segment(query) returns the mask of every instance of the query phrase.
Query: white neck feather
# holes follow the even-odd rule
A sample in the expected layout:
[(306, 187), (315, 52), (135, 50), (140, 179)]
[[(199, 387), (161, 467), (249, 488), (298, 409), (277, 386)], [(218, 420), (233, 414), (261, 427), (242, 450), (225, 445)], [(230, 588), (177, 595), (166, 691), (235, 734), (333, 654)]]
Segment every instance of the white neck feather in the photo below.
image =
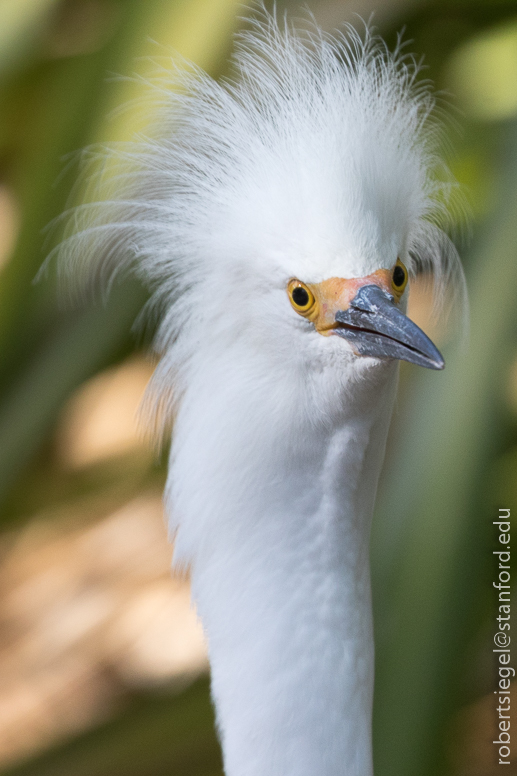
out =
[[(212, 686), (227, 776), (370, 776), (372, 772), (371, 743), (371, 713), (373, 686), (373, 639), (370, 598), (369, 553), (370, 523), (394, 395), (397, 370), (391, 363), (346, 395), (337, 415), (319, 423), (305, 414), (307, 384), (293, 381), (293, 391), (261, 392), (260, 412), (254, 408), (249, 376), (230, 374), (214, 363), (214, 380), (199, 382), (196, 392), (185, 397), (176, 424), (168, 497), (170, 508), (179, 523), (175, 557), (191, 562), (194, 598), (207, 635), (212, 669)], [(226, 377), (224, 386), (218, 381), (217, 372)], [(278, 384), (278, 373), (271, 378), (272, 387)]]

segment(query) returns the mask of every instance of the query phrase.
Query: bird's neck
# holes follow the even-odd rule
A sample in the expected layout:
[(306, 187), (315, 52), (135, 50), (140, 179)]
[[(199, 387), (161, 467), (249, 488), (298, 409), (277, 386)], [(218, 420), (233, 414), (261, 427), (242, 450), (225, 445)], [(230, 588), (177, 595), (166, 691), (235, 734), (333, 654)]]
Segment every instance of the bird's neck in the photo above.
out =
[[(191, 558), (194, 597), (208, 638), (214, 696), (227, 776), (371, 776), (371, 712), (373, 688), (373, 638), (370, 597), (369, 534), (377, 482), (382, 462), (395, 385), (395, 369), (391, 371), (367, 401), (343, 405), (343, 410), (332, 423), (303, 425), (302, 414), (286, 404), (281, 413), (261, 412), (262, 427), (254, 423), (252, 412), (240, 417), (239, 399), (225, 407), (226, 428), (219, 440), (219, 450), (197, 450), (198, 493), (191, 495), (199, 506), (190, 526), (185, 526), (188, 515), (182, 515), (177, 549)], [(170, 494), (181, 504), (180, 470), (170, 483)], [(180, 437), (176, 467), (183, 467)], [(189, 427), (189, 444), (196, 431)], [(210, 438), (210, 429), (205, 428), (204, 439)], [(203, 415), (205, 426), (210, 410)]]

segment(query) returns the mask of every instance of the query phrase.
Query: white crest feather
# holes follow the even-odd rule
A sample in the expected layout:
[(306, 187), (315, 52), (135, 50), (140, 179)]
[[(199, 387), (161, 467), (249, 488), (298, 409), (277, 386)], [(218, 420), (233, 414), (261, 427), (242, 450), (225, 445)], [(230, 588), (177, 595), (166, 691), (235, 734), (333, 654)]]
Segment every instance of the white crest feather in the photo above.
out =
[(456, 187), (437, 152), (442, 128), (434, 115), (435, 101), (429, 84), (417, 82), (418, 65), (398, 48), (393, 54), (367, 27), (362, 38), (351, 26), (331, 38), (315, 27), (303, 34), (277, 26), (276, 19), (264, 14), (236, 39), (235, 78), (218, 83), (196, 68), (172, 60), (147, 82), (154, 116), (159, 115), (147, 135), (128, 143), (86, 150), (83, 176), (90, 202), (71, 210), (58, 252), (60, 270), (77, 290), (97, 284), (107, 290), (121, 271), (132, 270), (149, 284), (154, 293), (152, 304), (162, 318), (155, 345), (162, 358), (152, 383), (165, 419), (173, 410), (172, 383), (181, 394), (184, 368), (204, 326), (213, 326), (231, 295), (221, 299), (221, 280), (247, 276), (251, 283), (266, 282), (274, 262), (281, 265), (285, 274), (316, 280), (335, 275), (351, 277), (377, 268), (381, 251), (387, 267), (401, 254), (414, 276), (418, 271), (433, 272), (438, 305), (449, 285), (464, 299), (464, 280), (456, 252), (445, 232)]

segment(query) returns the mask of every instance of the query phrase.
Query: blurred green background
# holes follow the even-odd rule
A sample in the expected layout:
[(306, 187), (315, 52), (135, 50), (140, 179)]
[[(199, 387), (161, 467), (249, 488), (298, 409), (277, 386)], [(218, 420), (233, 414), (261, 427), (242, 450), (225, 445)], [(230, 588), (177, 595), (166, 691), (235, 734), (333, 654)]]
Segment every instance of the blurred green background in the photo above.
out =
[[(202, 642), (187, 611), (188, 589), (183, 579), (170, 580), (158, 497), (165, 477), (165, 459), (157, 460), (134, 431), (133, 415), (152, 367), (132, 326), (147, 295), (134, 281), (117, 285), (107, 305), (60, 310), (53, 278), (32, 282), (53, 241), (44, 228), (67, 207), (78, 168), (68, 155), (92, 143), (128, 139), (142, 126), (137, 107), (118, 114), (114, 109), (140, 95), (140, 84), (115, 77), (148, 72), (146, 57), (163, 55), (165, 45), (218, 76), (225, 73), (234, 34), (249, 11), (233, 0), (0, 0), (0, 496), (2, 569), (0, 575), (0, 770), (21, 776), (208, 776), (221, 773)], [(304, 16), (307, 5), (326, 30), (375, 11), (374, 22), (391, 46), (402, 27), (413, 51), (426, 59), (422, 76), (434, 82), (455, 121), (450, 124), (450, 165), (470, 200), (472, 234), (459, 242), (471, 296), (470, 342), (461, 347), (442, 321), (432, 321), (424, 290), (415, 284), (410, 311), (444, 349), (448, 368), (440, 375), (405, 366), (377, 506), (372, 545), (377, 664), (374, 730), (376, 776), (489, 776), (496, 773), (493, 638), (496, 613), (493, 521), (499, 507), (514, 507), (517, 488), (517, 6), (516, 0), (386, 0), (368, 1), (310, 0), (308, 4), (285, 3), (289, 16)], [(170, 644), (175, 660), (153, 652), (153, 643)], [(139, 533), (134, 547), (127, 548), (127, 536)], [(141, 631), (155, 637), (142, 646)], [(517, 751), (508, 773), (517, 773)]]

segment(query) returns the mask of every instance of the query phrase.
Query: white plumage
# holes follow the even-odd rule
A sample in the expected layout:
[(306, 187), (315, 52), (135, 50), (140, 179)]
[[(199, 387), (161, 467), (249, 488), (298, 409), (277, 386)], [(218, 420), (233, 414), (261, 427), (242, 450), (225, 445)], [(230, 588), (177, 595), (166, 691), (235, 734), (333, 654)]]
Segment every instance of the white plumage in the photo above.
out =
[[(439, 130), (428, 85), (417, 85), (415, 63), (398, 52), (392, 54), (367, 29), (364, 42), (352, 29), (332, 39), (315, 30), (300, 37), (265, 16), (238, 40), (235, 79), (218, 84), (194, 68), (165, 70), (150, 84), (161, 116), (150, 136), (108, 151), (96, 203), (75, 210), (60, 250), (66, 272), (80, 279), (94, 272), (109, 283), (120, 268), (131, 267), (152, 285), (160, 323), (156, 343), (161, 359), (150, 387), (162, 419), (175, 419), (166, 500), (177, 560), (192, 567), (193, 596), (208, 637), (213, 692), (227, 776), (371, 776), (371, 724), (373, 649), (368, 558), (370, 523), (397, 380), (397, 357), (440, 368), (439, 358), (412, 328), (403, 356), (392, 350), (397, 337), (382, 330), (372, 346), (378, 313), (377, 296), (354, 308), (364, 286), (380, 294), (388, 315), (402, 321), (407, 292), (395, 283), (397, 260), (413, 274), (420, 268), (432, 269), (441, 287), (462, 277), (456, 253), (441, 229), (453, 185), (436, 153)], [(305, 312), (295, 301), (313, 293), (316, 306)], [(330, 301), (328, 279), (339, 278), (335, 300)], [(350, 312), (374, 322), (365, 326), (345, 318)], [(293, 278), (305, 291), (291, 294)], [(321, 323), (331, 309), (331, 327)]]

